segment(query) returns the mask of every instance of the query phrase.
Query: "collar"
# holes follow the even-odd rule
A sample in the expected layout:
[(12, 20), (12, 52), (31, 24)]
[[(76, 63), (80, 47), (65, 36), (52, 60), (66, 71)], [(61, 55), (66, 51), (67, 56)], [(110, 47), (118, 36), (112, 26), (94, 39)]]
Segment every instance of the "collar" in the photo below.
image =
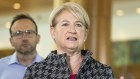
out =
[[(11, 64), (20, 64), (16, 56), (16, 51), (13, 55), (12, 54), (9, 62), (9, 66)], [(33, 62), (32, 63), (32, 64), (36, 62), (39, 62), (44, 59), (37, 53), (37, 54)]]
[[(48, 55), (47, 59), (48, 58), (52, 60), (56, 60), (67, 57), (67, 54), (66, 53), (62, 54), (57, 54), (57, 50), (55, 50), (51, 51), (52, 52)], [(81, 54), (83, 55), (85, 59), (90, 58), (93, 53), (87, 50), (81, 50)]]

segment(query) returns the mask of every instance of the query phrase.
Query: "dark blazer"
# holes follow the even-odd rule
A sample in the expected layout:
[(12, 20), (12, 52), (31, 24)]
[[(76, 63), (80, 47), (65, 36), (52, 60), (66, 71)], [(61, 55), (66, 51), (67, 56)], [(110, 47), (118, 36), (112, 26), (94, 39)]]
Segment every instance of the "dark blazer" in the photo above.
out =
[[(24, 77), (24, 79), (70, 79), (71, 71), (68, 65), (67, 60), (67, 55), (65, 54), (60, 54), (58, 55), (56, 50), (54, 51), (53, 51), (48, 55), (46, 59), (40, 62), (33, 65), (28, 68)], [(92, 54), (91, 52), (84, 50), (82, 50), (81, 53), (84, 57), (84, 58), (81, 65), (79, 70), (76, 76), (76, 79), (114, 79), (114, 77), (111, 67), (108, 66), (103, 64), (92, 58), (91, 54)]]

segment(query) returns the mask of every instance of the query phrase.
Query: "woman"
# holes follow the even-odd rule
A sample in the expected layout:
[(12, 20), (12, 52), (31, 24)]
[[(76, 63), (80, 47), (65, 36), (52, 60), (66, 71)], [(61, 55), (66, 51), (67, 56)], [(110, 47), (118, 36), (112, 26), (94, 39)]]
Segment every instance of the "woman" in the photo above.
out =
[(90, 21), (89, 23), (89, 18), (87, 14), (83, 8), (79, 5), (78, 4), (69, 2), (70, 3), (65, 3), (65, 4), (53, 10), (51, 15), (50, 16), (50, 29), (51, 35), (54, 40), (56, 44), (57, 50), (51, 52), (46, 59), (41, 62), (31, 66), (31, 67), (28, 68), (25, 77), (25, 79), (114, 79), (113, 73), (111, 68), (109, 66), (102, 64), (94, 59), (92, 58), (91, 53), (90, 51), (82, 50), (84, 43), (87, 38), (89, 27)]

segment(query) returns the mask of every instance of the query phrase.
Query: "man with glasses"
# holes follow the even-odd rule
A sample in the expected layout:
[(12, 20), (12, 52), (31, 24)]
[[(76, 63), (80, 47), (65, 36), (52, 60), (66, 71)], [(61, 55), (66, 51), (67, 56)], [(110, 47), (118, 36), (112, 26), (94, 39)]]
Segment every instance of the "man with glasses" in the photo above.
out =
[(38, 55), (36, 48), (36, 47), (40, 40), (40, 35), (38, 34), (38, 30), (37, 25), (33, 19), (28, 15), (22, 14), (18, 14), (20, 15), (15, 16), (12, 21), (11, 24), (9, 31), (10, 33), (10, 41), (11, 45), (15, 48), (15, 53), (13, 55), (5, 57), (1, 59), (0, 60), (0, 79), (23, 79), (23, 77), (27, 68), (28, 67), (33, 64), (42, 60), (43, 59), (42, 57)]

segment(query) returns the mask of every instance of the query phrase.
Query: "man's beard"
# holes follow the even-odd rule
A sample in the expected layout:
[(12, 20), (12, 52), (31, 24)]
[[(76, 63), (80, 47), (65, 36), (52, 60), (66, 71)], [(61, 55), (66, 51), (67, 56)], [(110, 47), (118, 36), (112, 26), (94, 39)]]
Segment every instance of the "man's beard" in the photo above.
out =
[(17, 52), (24, 55), (34, 54), (32, 53), (36, 50), (36, 46), (34, 47), (30, 46), (32, 47), (28, 48), (28, 50), (24, 50), (21, 48), (17, 49)]

